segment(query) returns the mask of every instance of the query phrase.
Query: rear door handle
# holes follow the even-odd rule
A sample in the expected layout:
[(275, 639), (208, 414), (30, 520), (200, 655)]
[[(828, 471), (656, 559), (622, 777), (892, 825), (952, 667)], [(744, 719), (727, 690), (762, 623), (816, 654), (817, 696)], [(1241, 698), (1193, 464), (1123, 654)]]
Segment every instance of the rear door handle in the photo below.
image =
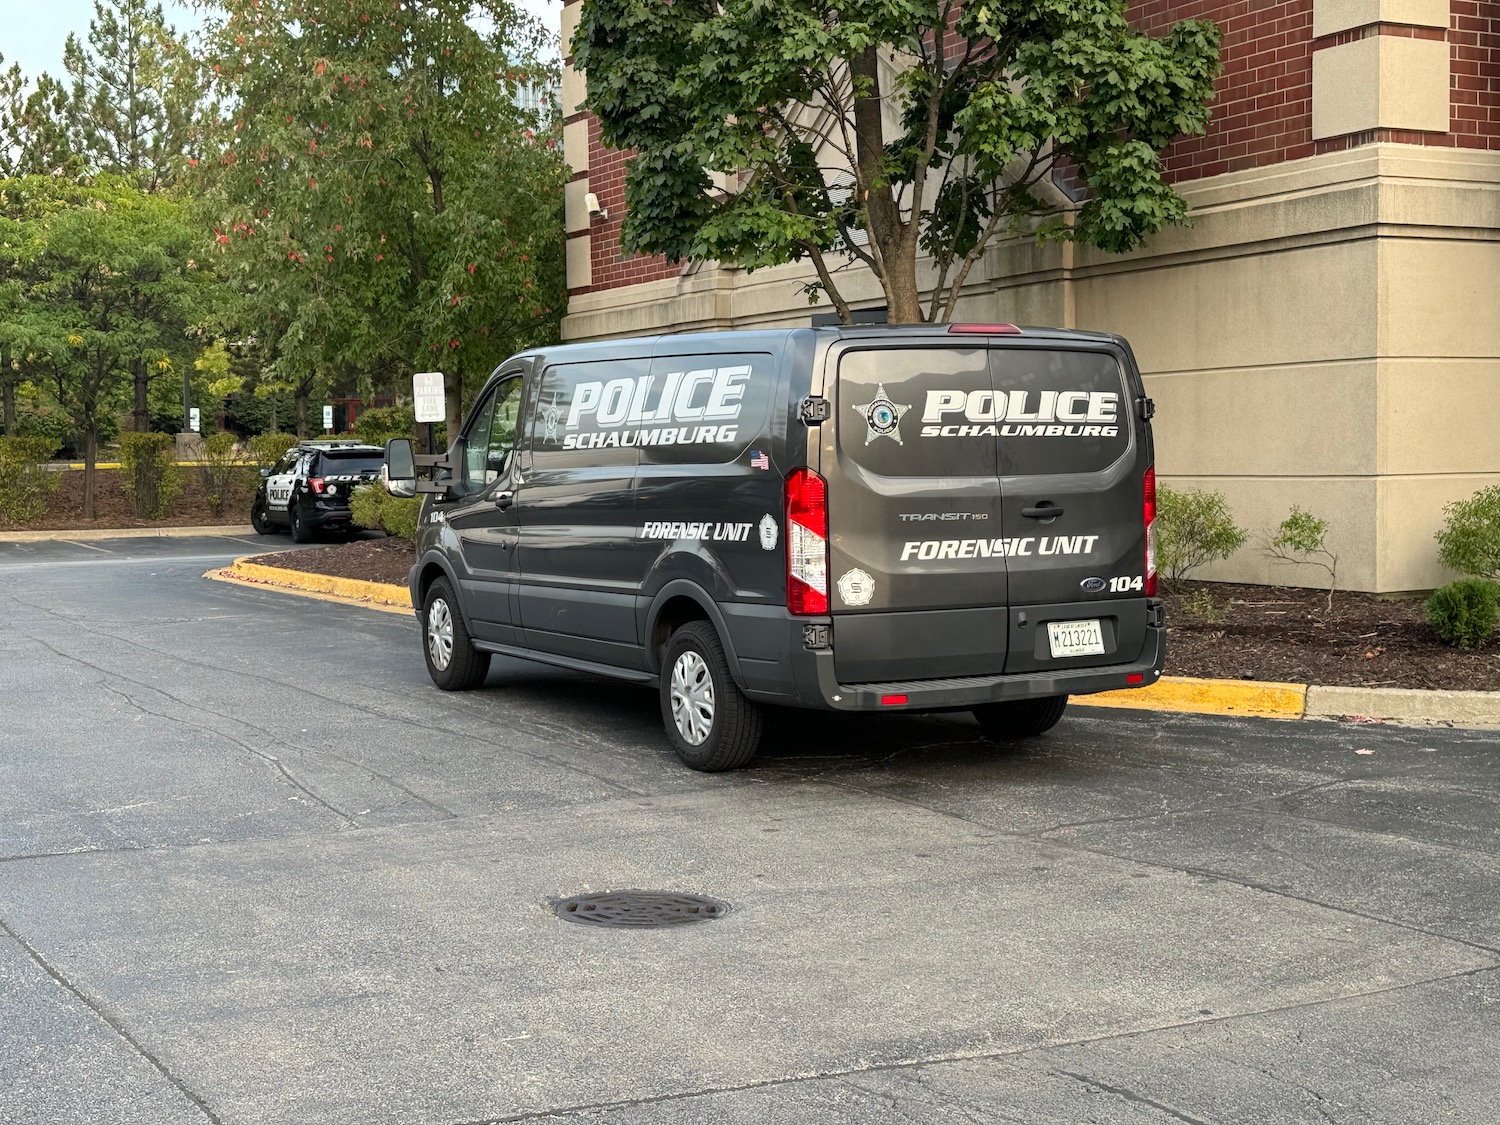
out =
[(1024, 517), (1041, 520), (1049, 520), (1061, 516), (1064, 512), (1064, 507), (1054, 505), (1049, 502), (1043, 501), (1038, 506), (1022, 508), (1021, 513)]
[(496, 494), (494, 501), (496, 507), (502, 510), (505, 510), (511, 507), (514, 501), (514, 491), (505, 490)]

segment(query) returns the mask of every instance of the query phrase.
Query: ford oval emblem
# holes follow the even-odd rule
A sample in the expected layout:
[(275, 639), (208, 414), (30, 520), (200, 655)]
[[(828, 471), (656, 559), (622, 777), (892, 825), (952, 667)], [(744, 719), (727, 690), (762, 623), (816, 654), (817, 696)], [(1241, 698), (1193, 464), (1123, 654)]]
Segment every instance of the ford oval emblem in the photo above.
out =
[(1099, 592), (1104, 590), (1107, 584), (1102, 578), (1096, 577), (1089, 577), (1082, 580), (1080, 584), (1085, 591), (1092, 592)]

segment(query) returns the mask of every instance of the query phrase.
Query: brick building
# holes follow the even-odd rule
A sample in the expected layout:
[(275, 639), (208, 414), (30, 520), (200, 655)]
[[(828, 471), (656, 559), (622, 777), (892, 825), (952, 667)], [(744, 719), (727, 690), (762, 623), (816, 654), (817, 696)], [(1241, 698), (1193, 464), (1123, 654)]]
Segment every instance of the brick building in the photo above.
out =
[[(1224, 491), (1239, 521), (1256, 532), (1275, 525), (1295, 502), (1329, 519), (1343, 583), (1350, 588), (1386, 592), (1426, 589), (1447, 580), (1432, 543), (1443, 505), (1500, 479), (1500, 0), (1142, 0), (1132, 16), (1153, 33), (1189, 16), (1212, 19), (1223, 29), (1222, 73), (1208, 133), (1176, 142), (1164, 157), (1171, 178), (1192, 206), (1192, 226), (1166, 230), (1128, 256), (1014, 240), (990, 249), (959, 304), (958, 317), (1117, 331), (1131, 339), (1157, 405), (1158, 471), (1168, 482)], [(624, 155), (604, 148), (583, 102), (584, 77), (565, 66), (563, 88), (568, 184), (569, 340), (677, 330), (807, 324), (813, 314), (800, 290), (812, 268), (798, 265), (759, 271), (621, 255), (618, 238), (624, 206)], [(1209, 573), (1224, 579), (1289, 581), (1300, 577), (1247, 549)], [(883, 306), (880, 285), (870, 276), (844, 289), (857, 309)], [(577, 20), (580, 0), (571, 0), (561, 15), (565, 49)], [(596, 195), (604, 214), (589, 214), (585, 194)]]

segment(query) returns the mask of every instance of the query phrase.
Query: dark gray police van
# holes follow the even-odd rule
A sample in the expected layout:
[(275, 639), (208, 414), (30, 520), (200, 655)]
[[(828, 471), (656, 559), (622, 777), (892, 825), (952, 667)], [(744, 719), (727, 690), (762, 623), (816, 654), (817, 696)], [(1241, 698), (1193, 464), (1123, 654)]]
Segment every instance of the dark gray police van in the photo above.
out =
[(667, 736), (686, 765), (711, 772), (744, 766), (758, 747), (764, 705), (855, 711), (970, 711), (995, 739), (1041, 734), (1060, 720), (1069, 696), (1153, 684), (1164, 665), (1164, 620), (1154, 565), (1152, 408), (1128, 345), (1117, 336), (995, 325), (818, 328), (681, 335), (549, 347), (517, 355), (494, 372), (447, 455), (414, 458), (409, 441), (387, 446), (387, 486), (400, 495), (425, 492), (410, 586), (431, 679), (445, 691), (478, 687), (495, 652), (635, 681), (658, 689)]

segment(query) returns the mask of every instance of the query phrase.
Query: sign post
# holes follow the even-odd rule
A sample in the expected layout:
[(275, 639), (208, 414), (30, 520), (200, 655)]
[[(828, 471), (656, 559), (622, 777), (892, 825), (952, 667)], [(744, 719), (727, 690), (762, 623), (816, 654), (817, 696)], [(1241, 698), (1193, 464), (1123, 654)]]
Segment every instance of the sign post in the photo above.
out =
[(446, 415), (445, 393), (443, 384), (444, 378), (440, 371), (413, 374), (413, 393), (415, 420), (427, 425), (427, 452), (435, 455), (435, 423), (445, 421)]

